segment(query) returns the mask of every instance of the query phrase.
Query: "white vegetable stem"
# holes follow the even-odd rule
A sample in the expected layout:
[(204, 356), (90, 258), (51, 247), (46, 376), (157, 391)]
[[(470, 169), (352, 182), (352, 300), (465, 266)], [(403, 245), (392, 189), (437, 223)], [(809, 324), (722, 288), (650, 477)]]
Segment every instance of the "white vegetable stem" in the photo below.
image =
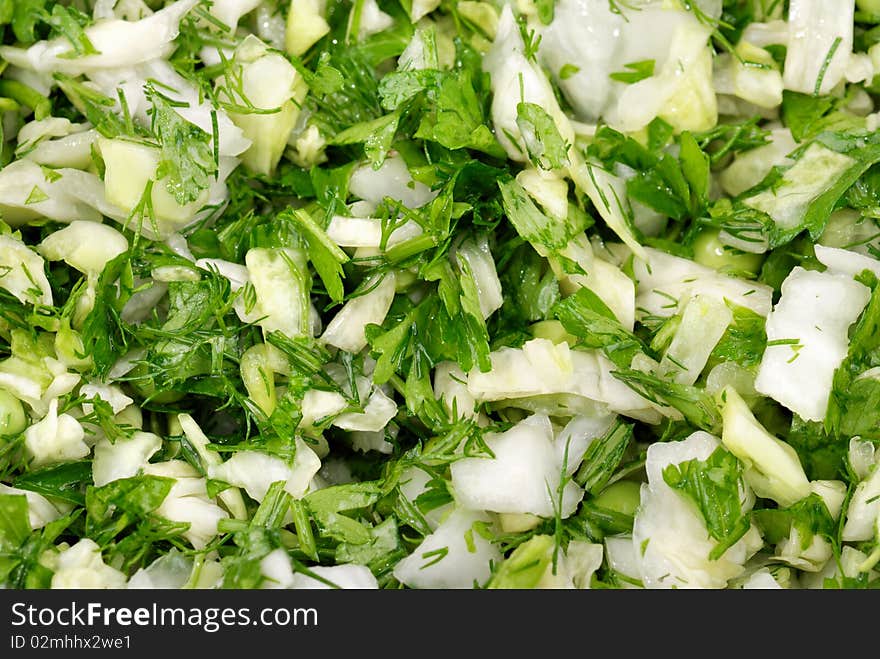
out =
[(848, 353), (848, 328), (859, 316), (870, 298), (870, 290), (847, 275), (838, 275), (807, 270), (799, 266), (793, 269), (782, 285), (782, 296), (766, 322), (768, 345), (762, 358), (755, 384), (757, 391), (776, 400), (806, 420), (817, 421), (824, 420), (832, 385), (834, 372)]

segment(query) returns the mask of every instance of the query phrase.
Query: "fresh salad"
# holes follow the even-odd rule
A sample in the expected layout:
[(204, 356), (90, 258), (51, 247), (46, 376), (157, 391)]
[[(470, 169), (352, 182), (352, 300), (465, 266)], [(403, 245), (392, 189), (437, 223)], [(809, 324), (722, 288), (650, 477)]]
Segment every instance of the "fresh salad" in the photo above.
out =
[(0, 0), (0, 584), (6, 588), (445, 588), (853, 588), (880, 586), (880, 206), (880, 1), (853, 0)]

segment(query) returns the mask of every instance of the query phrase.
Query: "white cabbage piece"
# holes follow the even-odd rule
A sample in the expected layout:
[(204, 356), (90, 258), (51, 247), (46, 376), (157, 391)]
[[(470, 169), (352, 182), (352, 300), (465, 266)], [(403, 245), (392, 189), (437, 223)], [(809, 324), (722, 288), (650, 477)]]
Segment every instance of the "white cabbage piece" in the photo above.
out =
[(285, 41), (285, 50), (292, 55), (301, 56), (313, 45), (330, 31), (330, 27), (324, 16), (325, 0), (291, 0), (286, 26)]
[(796, 266), (783, 283), (781, 297), (766, 322), (768, 345), (762, 358), (755, 384), (757, 391), (772, 398), (807, 420), (818, 421), (824, 420), (833, 381), (834, 372), (848, 354), (848, 328), (855, 322), (870, 299), (870, 289), (845, 275), (813, 271)]
[(236, 452), (226, 461), (218, 465), (209, 465), (207, 470), (209, 478), (219, 480), (244, 489), (253, 500), (262, 501), (273, 482), (285, 481), (285, 491), (298, 500), (305, 495), (314, 476), (320, 470), (320, 460), (311, 447), (298, 437), (296, 443), (296, 455), (292, 466), (279, 458), (259, 451), (248, 450)]
[(613, 414), (601, 414), (597, 415), (574, 415), (556, 436), (555, 443), (559, 464), (565, 466), (564, 474), (571, 477), (578, 469), (587, 451), (592, 443), (603, 436), (610, 428), (617, 416)]
[(814, 249), (817, 260), (827, 267), (829, 272), (836, 274), (844, 274), (853, 277), (867, 270), (880, 277), (880, 260), (850, 250), (816, 244)]
[(301, 406), (302, 418), (300, 424), (303, 427), (313, 426), (316, 421), (320, 422), (328, 418), (335, 417), (347, 407), (348, 403), (343, 395), (337, 392), (311, 389), (304, 394)]
[(532, 103), (541, 107), (553, 120), (563, 140), (570, 144), (574, 144), (574, 133), (570, 123), (558, 104), (551, 85), (538, 65), (525, 57), (525, 47), (519, 28), (510, 5), (505, 5), (502, 10), (493, 46), (483, 58), (483, 70), (490, 74), (493, 97), (491, 108), (491, 115), (496, 137), (511, 159), (521, 163), (527, 160), (526, 143), (517, 121), (518, 114), (517, 107), (520, 102)]
[[(346, 564), (331, 566), (315, 566), (308, 568), (311, 572), (337, 587), (343, 589), (373, 590), (378, 589), (378, 583), (375, 577), (368, 567), (361, 565)], [(329, 589), (333, 587), (327, 583), (304, 573), (298, 572), (292, 577), (291, 588), (296, 589)]]
[[(217, 107), (192, 83), (179, 74), (167, 60), (155, 59), (133, 68), (115, 68), (90, 74), (90, 79), (105, 96), (115, 100), (118, 94), (117, 89), (121, 89), (124, 94), (128, 111), (134, 120), (144, 126), (149, 126), (151, 121), (149, 113), (152, 105), (147, 99), (145, 85), (147, 81), (152, 81), (155, 87), (172, 102), (174, 112), (206, 133), (213, 141), (215, 117), (218, 142), (217, 150), (221, 160), (221, 179), (229, 173), (223, 165), (225, 159), (240, 155), (252, 143), (232, 121), (228, 113), (221, 107)], [(118, 100), (113, 109), (118, 115), (123, 112)]]
[(825, 229), (819, 239), (818, 244), (825, 246), (845, 249), (864, 255), (873, 256), (880, 247), (880, 240), (878, 240), (878, 227), (877, 220), (866, 217), (854, 209), (842, 208), (831, 213), (826, 224)]
[(787, 46), (789, 38), (789, 26), (788, 22), (779, 18), (775, 18), (762, 22), (752, 22), (748, 24), (743, 32), (742, 39), (759, 47), (763, 48), (770, 45), (780, 45)]
[(242, 163), (259, 174), (269, 175), (274, 171), (285, 149), (289, 136), (295, 125), (304, 99), (308, 89), (302, 77), (284, 56), (271, 50), (255, 36), (251, 35), (243, 40), (236, 49), (231, 70), (218, 80), (218, 88), (229, 103), (265, 110), (278, 110), (270, 113), (230, 112), (229, 117), (241, 130), (252, 145), (241, 155)]
[(67, 371), (67, 365), (62, 361), (49, 356), (42, 356), (38, 354), (14, 355), (0, 363), (0, 385), (19, 400), (28, 404), (32, 410), (34, 418), (43, 418), (49, 411), (51, 402), (73, 390), (80, 381), (80, 374)]
[(190, 464), (182, 460), (172, 460), (164, 462), (146, 464), (143, 470), (145, 474), (169, 478), (173, 478), (174, 482), (168, 494), (155, 512), (160, 516), (172, 521), (189, 523), (189, 527), (182, 535), (197, 549), (202, 549), (217, 535), (219, 520), (228, 518), (229, 514), (208, 497), (206, 481)]
[(823, 95), (830, 93), (844, 77), (853, 47), (854, 0), (790, 0), (788, 15), (788, 36), (786, 56), (784, 66), (784, 80), (786, 89), (807, 94), (817, 93)]
[(362, 565), (348, 564), (329, 566), (312, 566), (308, 568), (309, 574), (294, 571), (290, 557), (284, 549), (278, 548), (266, 555), (260, 562), (261, 573), (265, 579), (261, 585), (262, 589), (330, 589), (334, 587), (344, 589), (378, 589), (378, 582), (368, 567)]
[[(409, 466), (402, 471), (398, 481), (398, 487), (401, 493), (412, 505), (416, 505), (416, 499), (422, 494), (428, 490), (428, 485), (433, 476), (417, 466)], [(450, 502), (431, 509), (422, 514), (431, 531), (436, 530), (454, 507), (454, 503)]]
[(850, 439), (848, 450), (848, 463), (853, 473), (857, 476), (860, 481), (865, 480), (878, 460), (878, 454), (872, 441), (858, 437), (854, 437)]
[[(378, 219), (334, 215), (328, 225), (326, 232), (329, 238), (338, 245), (342, 247), (365, 247), (379, 249), (382, 245), (382, 222)], [(418, 223), (412, 220), (407, 220), (392, 231), (387, 237), (386, 246), (390, 248), (399, 243), (423, 234), (424, 230)]]
[(99, 134), (97, 130), (91, 129), (77, 132), (55, 139), (43, 139), (30, 150), (23, 154), (22, 158), (48, 167), (57, 168), (87, 169), (93, 164), (92, 149), (98, 138)]
[[(222, 459), (219, 453), (208, 448), (209, 440), (193, 418), (188, 414), (183, 413), (177, 415), (177, 419), (188, 441), (198, 454), (203, 467), (206, 469), (210, 466), (215, 466), (222, 463)], [(218, 497), (235, 519), (247, 519), (247, 510), (242, 496), (238, 488), (231, 487), (219, 493)]]
[(415, 23), (439, 7), (441, 3), (441, 0), (412, 0), (410, 14), (411, 22)]
[(467, 388), (467, 376), (461, 369), (456, 362), (444, 361), (435, 365), (434, 371), (433, 390), (435, 398), (439, 400), (451, 418), (477, 418), (478, 414), (476, 410), (477, 403), (475, 398)]
[[(65, 223), (77, 220), (88, 220), (100, 222), (102, 213), (80, 196), (84, 193), (98, 194), (103, 201), (103, 186), (97, 176), (76, 170), (63, 168), (52, 172), (51, 178), (37, 163), (27, 159), (19, 159), (0, 169), (0, 210), (6, 223), (14, 227), (43, 217)], [(83, 186), (88, 186), (88, 190), (82, 190)]]
[(68, 265), (85, 274), (99, 275), (109, 261), (128, 250), (128, 242), (123, 234), (110, 226), (93, 222), (75, 220), (65, 227), (53, 232), (44, 239), (37, 249), (46, 258), (51, 261), (64, 260)]
[(867, 554), (849, 545), (842, 545), (840, 553), (840, 560), (828, 561), (823, 569), (818, 572), (809, 573), (805, 572), (799, 575), (800, 588), (809, 589), (826, 589), (826, 581), (830, 580), (840, 584), (840, 577), (855, 579), (867, 577), (868, 582), (876, 580), (880, 573), (867, 567), (871, 560)]
[(127, 578), (122, 572), (104, 563), (100, 547), (92, 540), (88, 538), (83, 538), (74, 545), (61, 551), (55, 559), (55, 568), (51, 583), (51, 589), (116, 589), (125, 587)]
[(253, 11), (260, 4), (261, 0), (214, 0), (208, 9), (210, 14), (220, 21), (234, 32), (241, 18)]
[(808, 573), (821, 571), (833, 556), (833, 549), (830, 543), (824, 538), (815, 534), (804, 549), (804, 543), (797, 528), (793, 526), (788, 537), (777, 544), (774, 559)]
[[(618, 63), (629, 56), (620, 52), (629, 46), (636, 47), (638, 42), (626, 39), (628, 20), (639, 20), (644, 15), (642, 11), (613, 12), (605, 0), (559, 0), (555, 3), (553, 21), (541, 30), (540, 61), (554, 76), (558, 85), (581, 119), (585, 121), (595, 121), (604, 115), (610, 100), (614, 98), (614, 82), (608, 75), (622, 69)], [(651, 41), (658, 48), (647, 57), (634, 53), (630, 62), (656, 58), (668, 45)], [(577, 71), (563, 79), (558, 75), (565, 65), (577, 66)], [(665, 16), (677, 18), (678, 12), (664, 12)], [(657, 11), (649, 11), (653, 20), (658, 21)]]
[(174, 50), (173, 40), (177, 37), (181, 20), (200, 0), (178, 0), (165, 8), (138, 21), (127, 21), (115, 19), (106, 19), (98, 21), (83, 30), (98, 54), (74, 56), (72, 42), (61, 36), (48, 41), (41, 41), (26, 49), (8, 46), (0, 47), (0, 56), (17, 66), (39, 72), (59, 72), (71, 75), (78, 75), (102, 69), (128, 67), (167, 56)]
[[(437, 39), (439, 35), (430, 29), (417, 27), (415, 33), (402, 53), (397, 58), (397, 71), (410, 71), (440, 68)], [(431, 25), (430, 20), (424, 23)]]
[[(584, 490), (571, 480), (561, 485), (563, 462), (556, 446), (552, 426), (548, 417), (543, 415), (532, 415), (503, 433), (486, 433), (484, 440), (494, 454), (494, 458), (465, 458), (454, 462), (451, 467), (452, 486), (457, 502), (465, 508), (502, 513), (528, 513), (547, 518), (559, 514), (565, 519), (574, 512), (584, 495)], [(578, 465), (573, 459), (569, 465), (576, 469)]]
[(25, 496), (27, 500), (29, 524), (32, 530), (37, 530), (58, 519), (72, 510), (73, 504), (56, 499), (51, 500), (36, 492), (13, 487), (0, 483), (0, 495), (18, 495)]
[(394, 445), (388, 441), (388, 437), (396, 437), (398, 430), (397, 426), (392, 424), (385, 429), (380, 431), (363, 431), (357, 430), (350, 433), (351, 444), (353, 449), (365, 453), (371, 451), (376, 451), (383, 454), (390, 455), (393, 451)]
[(396, 278), (393, 272), (382, 275), (376, 276), (364, 284), (365, 294), (349, 299), (328, 324), (321, 336), (322, 342), (352, 353), (359, 353), (367, 344), (365, 329), (368, 324), (382, 325), (393, 301), (395, 293)]
[(52, 305), (52, 291), (45, 270), (45, 263), (42, 257), (31, 249), (20, 240), (10, 235), (0, 235), (0, 287), (6, 290), (23, 303), (28, 304)]
[(254, 26), (253, 31), (255, 35), (276, 51), (281, 51), (285, 48), (286, 32), (286, 25), (283, 13), (275, 3), (262, 2), (257, 8), (252, 22)]
[(874, 466), (868, 476), (859, 482), (849, 503), (846, 514), (846, 520), (841, 537), (844, 542), (855, 542), (875, 539), (878, 533), (878, 521), (880, 521), (880, 468)]
[(539, 589), (555, 588), (578, 589), (590, 589), (592, 576), (602, 565), (604, 552), (603, 545), (579, 540), (572, 540), (564, 551), (560, 553), (556, 572), (554, 575), (552, 562), (536, 586)]
[(737, 57), (729, 56), (729, 63), (732, 86), (732, 93), (738, 97), (761, 108), (775, 108), (781, 105), (783, 96), (783, 82), (782, 75), (769, 52), (746, 41), (740, 40), (736, 47)]
[[(513, 555), (502, 564), (500, 570), (494, 575), (489, 587), (495, 589), (533, 588), (537, 590), (548, 589), (589, 589), (592, 575), (603, 564), (603, 545), (574, 539), (564, 548), (558, 547), (550, 535), (542, 534), (533, 536), (529, 541), (519, 545)], [(544, 572), (537, 575), (536, 568), (544, 565)]]
[(48, 412), (43, 419), (29, 427), (25, 432), (24, 448), (31, 460), (31, 469), (61, 462), (77, 460), (90, 454), (90, 449), (84, 441), (85, 431), (78, 421), (72, 416), (65, 413), (58, 415), (58, 401), (55, 397), (49, 404)]
[(377, 170), (367, 163), (353, 170), (348, 189), (353, 196), (377, 205), (388, 197), (401, 203), (406, 207), (412, 209), (420, 208), (436, 197), (438, 193), (423, 183), (413, 179), (403, 158), (399, 156), (388, 156)]
[(526, 342), (518, 349), (506, 347), (490, 353), (492, 368), (485, 373), (475, 368), (468, 373), (467, 388), (477, 402), (506, 401), (517, 404), (531, 397), (557, 397), (573, 405), (578, 399), (594, 412), (609, 410), (639, 418), (644, 415), (656, 422), (655, 412), (649, 403), (612, 375), (613, 365), (600, 351), (571, 350), (566, 342), (555, 344), (547, 339), (537, 338)]
[(149, 199), (153, 212), (143, 223), (143, 229), (154, 238), (165, 238), (191, 223), (199, 210), (209, 199), (209, 190), (203, 190), (195, 200), (186, 204), (179, 204), (162, 179), (156, 178), (161, 157), (160, 149), (152, 146), (121, 139), (100, 138), (98, 142), (100, 151), (105, 164), (105, 200), (119, 209), (113, 214), (116, 218), (123, 219), (133, 215), (144, 200), (148, 185), (150, 189)]
[(579, 274), (563, 275), (560, 285), (564, 294), (573, 293), (580, 287), (587, 287), (600, 298), (609, 308), (624, 328), (630, 331), (634, 328), (636, 311), (635, 306), (635, 283), (616, 266), (601, 258), (595, 256), (587, 267), (581, 266), (587, 274), (583, 275)]
[(288, 374), (290, 370), (289, 362), (283, 353), (277, 348), (267, 343), (254, 345), (247, 349), (240, 359), (240, 375), (250, 398), (263, 412), (268, 417), (274, 412), (277, 402), (275, 386), (275, 374)]
[(687, 302), (684, 308), (678, 328), (660, 363), (658, 374), (665, 379), (670, 379), (680, 384), (692, 385), (696, 382), (705, 367), (711, 353), (733, 320), (732, 311), (723, 301), (710, 296), (696, 295)]
[(742, 584), (742, 589), (747, 590), (752, 590), (783, 589), (779, 583), (773, 576), (768, 568), (764, 567), (757, 570)]
[(795, 163), (784, 173), (780, 182), (768, 189), (742, 200), (744, 204), (767, 213), (779, 228), (789, 230), (800, 225), (810, 204), (838, 181), (839, 177), (857, 162), (849, 156), (836, 152), (817, 143), (812, 143), (801, 155)]
[(636, 308), (638, 318), (647, 315), (665, 317), (672, 316), (680, 310), (681, 305), (696, 295), (710, 296), (720, 300), (724, 300), (749, 309), (762, 316), (767, 316), (771, 309), (773, 291), (769, 286), (756, 282), (729, 276), (685, 258), (675, 256), (646, 246), (647, 260), (633, 258), (633, 271), (636, 282)]
[(490, 517), (485, 513), (455, 508), (433, 533), (427, 536), (411, 554), (398, 562), (393, 571), (394, 578), (413, 589), (472, 589), (475, 584), (484, 585), (491, 576), (492, 564), (498, 564), (503, 556), (496, 546), (474, 529), (474, 525), (490, 523)]
[(718, 175), (718, 180), (724, 192), (731, 196), (737, 196), (760, 183), (774, 166), (793, 165), (794, 161), (786, 157), (798, 147), (788, 128), (777, 127), (770, 130), (769, 143), (744, 152), (737, 153), (732, 162)]
[(136, 476), (148, 463), (150, 458), (162, 447), (162, 441), (160, 437), (152, 433), (136, 431), (129, 437), (118, 437), (112, 442), (105, 437), (99, 440), (94, 447), (93, 472), (94, 485), (99, 487), (118, 479)]
[(100, 20), (116, 18), (121, 18), (127, 20), (138, 20), (143, 17), (151, 15), (154, 11), (142, 0), (95, 0), (92, 15), (95, 21)]
[(545, 213), (557, 218), (564, 219), (568, 212), (568, 183), (555, 172), (528, 167), (517, 173), (516, 180), (523, 188), (541, 207)]
[[(381, 10), (376, 0), (364, 0), (361, 5), (359, 22), (357, 26), (356, 36), (359, 41), (389, 28), (394, 24), (394, 19), (388, 14)], [(355, 12), (353, 8), (349, 18), (348, 31), (350, 34), (355, 27), (353, 21)]]
[(23, 126), (18, 132), (18, 145), (15, 151), (16, 158), (26, 158), (38, 164), (59, 168), (70, 167), (80, 169), (86, 169), (92, 162), (91, 147), (98, 135), (97, 131), (91, 128), (89, 123), (81, 123), (75, 124), (64, 118), (51, 117), (44, 119), (31, 121)]
[(642, 588), (641, 573), (640, 549), (635, 546), (631, 535), (621, 534), (622, 535), (606, 536), (605, 541), (605, 555), (608, 566), (620, 583), (621, 588), (627, 589)]
[[(834, 552), (831, 544), (826, 538), (815, 534), (805, 548), (797, 526), (793, 525), (790, 531), (789, 536), (777, 544), (774, 558), (805, 572), (819, 572), (833, 556)], [(840, 516), (842, 505), (847, 495), (847, 485), (841, 481), (826, 481), (820, 480), (810, 482), (811, 490), (822, 498), (826, 505), (832, 518), (836, 521)]]
[(608, 121), (611, 125), (628, 132), (643, 129), (656, 117), (662, 118), (679, 131), (702, 131), (714, 127), (718, 118), (717, 101), (713, 84), (713, 67), (712, 50), (708, 43), (712, 29), (694, 19), (679, 24), (668, 39), (670, 46), (668, 57), (655, 75), (627, 86), (620, 95), (614, 113), (609, 113)]
[[(719, 439), (705, 432), (698, 431), (681, 441), (655, 443), (648, 447), (646, 467), (649, 482), (642, 485), (640, 506), (635, 516), (632, 539), (639, 563), (641, 580), (646, 588), (725, 588), (730, 580), (743, 573), (745, 563), (763, 544), (755, 526), (717, 560), (709, 560), (709, 554), (718, 544), (709, 534), (703, 516), (692, 502), (666, 484), (661, 473), (666, 466), (695, 459), (704, 461), (719, 447)], [(750, 510), (754, 502), (754, 496), (747, 487), (740, 493), (744, 511)]]
[(647, 259), (645, 249), (638, 241), (632, 229), (634, 220), (632, 208), (626, 192), (626, 182), (624, 178), (606, 170), (597, 164), (583, 160), (578, 152), (572, 149), (569, 153), (571, 163), (568, 172), (576, 186), (588, 196), (604, 221), (637, 257)]
[(491, 314), (502, 306), (503, 301), (502, 288), (498, 276), (494, 259), (489, 248), (488, 239), (484, 234), (479, 237), (469, 239), (459, 245), (455, 252), (455, 257), (461, 269), (473, 279), (479, 298), (479, 305), (483, 318), (487, 319)]
[(379, 387), (374, 387), (370, 395), (363, 412), (350, 412), (338, 415), (332, 422), (333, 425), (342, 429), (352, 431), (378, 432), (383, 430), (397, 414), (397, 403)]
[[(235, 124), (229, 114), (221, 107), (217, 107), (204, 97), (203, 93), (179, 73), (165, 60), (153, 60), (138, 69), (138, 78), (153, 80), (161, 84), (162, 94), (176, 102), (175, 112), (192, 124), (200, 128), (213, 139), (215, 117), (217, 124), (217, 153), (221, 159), (240, 155), (251, 145), (251, 141), (240, 127)], [(142, 118), (147, 119), (146, 107)], [(219, 176), (223, 177), (227, 172), (221, 171)]]
[(744, 464), (744, 478), (758, 496), (775, 500), (782, 507), (788, 507), (810, 494), (812, 489), (795, 450), (788, 444), (770, 434), (755, 418), (748, 406), (736, 390), (729, 386), (723, 390), (721, 395), (723, 432), (722, 444)]
[[(673, 124), (690, 111), (708, 110), (704, 121), (713, 116), (711, 56), (707, 41), (708, 33), (692, 13), (684, 11), (670, 3), (623, 3), (613, 6), (605, 0), (561, 0), (555, 3), (553, 20), (549, 26), (535, 25), (541, 36), (539, 60), (552, 74), (579, 120), (593, 122), (603, 119), (617, 129), (625, 129), (626, 124), (644, 125), (660, 113), (669, 115)], [(627, 66), (639, 62), (653, 62), (654, 75), (646, 81), (630, 84), (613, 80), (611, 74), (628, 71)], [(715, 16), (717, 2), (713, 2), (706, 15)], [(633, 107), (628, 97), (638, 97), (637, 106)]]
[(74, 124), (69, 119), (51, 116), (40, 120), (35, 119), (23, 125), (18, 132), (15, 153), (16, 157), (20, 157), (32, 150), (43, 140), (65, 136), (88, 129), (89, 125), (85, 123)]
[(133, 574), (126, 585), (126, 589), (182, 589), (188, 581), (194, 566), (193, 560), (185, 555), (174, 546), (166, 553), (159, 557), (146, 567), (142, 567)]
[(308, 273), (305, 260), (305, 254), (300, 250), (286, 248), (252, 248), (245, 254), (245, 262), (256, 297), (253, 314), (257, 318), (261, 318), (258, 323), (267, 334), (273, 331), (280, 331), (291, 337), (308, 335), (310, 330), (309, 318), (310, 314), (308, 294)]
[(289, 555), (284, 549), (279, 547), (266, 554), (260, 561), (260, 571), (263, 578), (260, 584), (260, 589), (289, 589), (292, 585), (294, 574), (293, 565)]

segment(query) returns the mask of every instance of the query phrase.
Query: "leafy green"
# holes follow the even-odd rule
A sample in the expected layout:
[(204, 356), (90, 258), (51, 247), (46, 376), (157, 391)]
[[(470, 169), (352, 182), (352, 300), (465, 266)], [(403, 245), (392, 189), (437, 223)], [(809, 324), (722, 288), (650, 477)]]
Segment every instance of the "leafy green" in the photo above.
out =
[(718, 543), (710, 553), (710, 559), (718, 559), (750, 529), (750, 518), (742, 509), (742, 493), (744, 489), (742, 478), (742, 465), (734, 455), (720, 446), (704, 461), (695, 459), (667, 466), (663, 471), (664, 481), (672, 488), (680, 491), (696, 504), (706, 523), (709, 533)]
[(261, 560), (272, 551), (282, 546), (281, 531), (285, 516), (291, 504), (291, 497), (284, 489), (284, 481), (276, 481), (271, 485), (259, 506), (248, 523), (242, 523), (237, 520), (228, 520), (220, 525), (232, 532), (232, 539), (238, 550), (222, 558), (224, 565), (223, 588), (251, 589), (260, 587), (267, 579), (261, 569)]
[(329, 239), (326, 233), (312, 218), (305, 210), (299, 209), (288, 215), (302, 231), (309, 248), (309, 257), (322, 280), (331, 299), (335, 302), (341, 301), (344, 295), (344, 288), (342, 280), (344, 273), (341, 265), (350, 259), (345, 252)]
[(392, 145), (400, 120), (400, 113), (396, 112), (368, 121), (353, 125), (335, 135), (331, 140), (331, 144), (340, 145), (359, 143), (364, 143), (364, 152), (374, 167), (380, 167)]
[(543, 108), (533, 103), (520, 102), (517, 106), (517, 125), (524, 138), (525, 144), (530, 160), (539, 168), (548, 170), (566, 167), (569, 163), (568, 151), (570, 146), (564, 141), (553, 119)]
[(710, 370), (715, 366), (721, 363), (732, 361), (737, 363), (745, 368), (755, 368), (760, 364), (766, 345), (765, 318), (747, 308), (728, 303), (733, 315), (732, 321), (710, 354), (706, 369)]
[(524, 589), (536, 587), (552, 563), (553, 549), (555, 544), (551, 536), (543, 535), (535, 535), (526, 542), (520, 545), (505, 559), (494, 573), (487, 587), (491, 589)]
[(713, 397), (698, 387), (670, 382), (651, 374), (629, 369), (621, 369), (611, 373), (646, 399), (660, 405), (667, 405), (677, 409), (692, 425), (712, 433), (718, 433), (721, 427), (720, 413)]
[(304, 503), (317, 524), (320, 534), (349, 545), (363, 545), (372, 541), (374, 537), (368, 526), (353, 518), (344, 514), (366, 508), (377, 502), (382, 493), (377, 484), (369, 482), (334, 486), (315, 491), (304, 498)]
[(549, 217), (540, 211), (519, 183), (513, 179), (498, 181), (502, 196), (504, 208), (508, 218), (522, 238), (530, 243), (540, 245), (551, 251), (563, 249), (571, 239), (585, 228), (585, 223), (577, 216), (570, 216), (563, 221)]
[(777, 543), (789, 537), (792, 530), (797, 530), (801, 542), (800, 546), (801, 550), (806, 550), (811, 544), (814, 537), (818, 536), (830, 541), (836, 537), (836, 525), (825, 503), (820, 496), (814, 493), (786, 509), (762, 509), (753, 511), (752, 516), (755, 522), (764, 534), (768, 542)]
[(628, 84), (632, 84), (653, 76), (655, 67), (655, 60), (643, 60), (630, 63), (624, 65), (628, 71), (611, 73), (609, 76), (612, 80)]
[(91, 480), (91, 461), (82, 461), (62, 463), (26, 473), (15, 479), (14, 483), (15, 487), (35, 492), (44, 496), (58, 499), (78, 505), (85, 505), (85, 487)]
[(179, 204), (183, 205), (196, 201), (203, 191), (207, 190), (217, 171), (218, 164), (215, 160), (210, 135), (181, 117), (174, 109), (179, 104), (159, 92), (155, 86), (147, 85), (146, 94), (152, 106), (150, 115), (151, 121), (151, 130), (161, 145), (161, 155), (156, 174), (157, 180), (165, 180), (165, 186)]
[(601, 491), (618, 468), (633, 437), (633, 425), (624, 423), (618, 420), (610, 427), (602, 437), (593, 441), (588, 448), (584, 456), (580, 467), (574, 477), (574, 481), (583, 487), (588, 492), (595, 495)]
[(880, 381), (875, 377), (862, 377), (861, 374), (870, 369), (880, 366), (880, 285), (874, 275), (869, 275), (866, 282), (873, 287), (871, 299), (853, 329), (847, 357), (835, 372), (825, 423), (826, 431), (840, 437), (862, 436), (871, 439), (880, 438)]
[(15, 589), (45, 589), (51, 587), (53, 572), (42, 559), (45, 552), (53, 547), (56, 540), (73, 522), (79, 516), (79, 511), (60, 518), (48, 524), (40, 531), (32, 532), (29, 521), (27, 500), (24, 495), (12, 494), (1, 494), (0, 499), (0, 581)]
[(646, 349), (635, 335), (623, 328), (613, 313), (601, 299), (589, 289), (584, 287), (555, 305), (552, 312), (560, 320), (567, 331), (580, 339), (582, 345), (592, 348), (601, 348), (618, 367), (628, 368), (634, 355)]

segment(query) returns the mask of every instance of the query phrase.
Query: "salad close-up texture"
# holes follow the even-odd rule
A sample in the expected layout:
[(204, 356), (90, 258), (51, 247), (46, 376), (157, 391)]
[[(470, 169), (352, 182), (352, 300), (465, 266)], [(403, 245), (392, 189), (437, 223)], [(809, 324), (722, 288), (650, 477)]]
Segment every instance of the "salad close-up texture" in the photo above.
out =
[(435, 589), (869, 589), (880, 580), (880, 0), (0, 0), (0, 587), (8, 589), (243, 589), (276, 588)]

